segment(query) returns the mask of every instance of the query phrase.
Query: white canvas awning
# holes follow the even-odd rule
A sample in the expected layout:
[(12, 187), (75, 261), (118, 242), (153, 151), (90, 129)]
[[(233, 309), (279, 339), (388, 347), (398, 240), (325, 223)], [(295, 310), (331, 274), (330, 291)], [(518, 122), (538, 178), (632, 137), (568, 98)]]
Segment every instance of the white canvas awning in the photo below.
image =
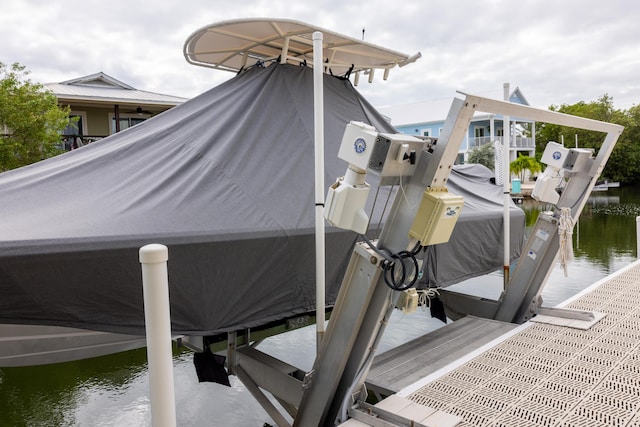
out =
[(280, 63), (301, 63), (313, 66), (313, 55), (312, 34), (317, 31), (323, 32), (323, 53), (325, 72), (335, 75), (347, 75), (365, 70), (372, 76), (374, 70), (381, 69), (385, 71), (385, 80), (390, 69), (413, 62), (420, 57), (420, 53), (411, 56), (298, 21), (286, 19), (260, 19), (252, 18), (220, 22), (202, 27), (189, 36), (184, 46), (184, 56), (189, 63), (228, 71), (236, 72), (256, 64), (279, 60)]

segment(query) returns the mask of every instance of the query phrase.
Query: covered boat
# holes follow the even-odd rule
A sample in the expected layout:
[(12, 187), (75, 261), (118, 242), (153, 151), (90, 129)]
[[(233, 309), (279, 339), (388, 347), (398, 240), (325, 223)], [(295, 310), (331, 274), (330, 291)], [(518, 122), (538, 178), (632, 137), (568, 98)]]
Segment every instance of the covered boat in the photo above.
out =
[[(313, 309), (315, 298), (314, 229), (313, 92), (311, 68), (279, 64), (263, 68), (255, 67), (193, 99), (143, 123), (78, 150), (0, 175), (0, 293), (0, 323), (46, 324), (144, 336), (144, 320), (138, 248), (151, 242), (169, 246), (169, 278), (173, 331), (180, 334), (207, 334), (252, 327)], [(351, 120), (366, 122), (387, 133), (394, 130), (357, 92), (347, 80), (326, 75), (325, 83), (326, 182), (344, 173), (345, 164), (335, 156), (345, 125)], [(331, 228), (327, 233), (327, 303), (334, 301), (356, 234)]]
[[(169, 248), (169, 280), (173, 334), (206, 335), (251, 328), (312, 311), (315, 307), (313, 74), (309, 66), (276, 63), (249, 67), (230, 80), (193, 99), (143, 123), (82, 148), (29, 166), (0, 174), (0, 323), (73, 327), (121, 334), (144, 335), (143, 299), (138, 249), (149, 243), (162, 243)], [(476, 187), (464, 194), (467, 204), (462, 215), (475, 223), (448, 244), (452, 248), (438, 261), (438, 249), (429, 258), (430, 285), (447, 284), (501, 267), (501, 255), (477, 258), (489, 246), (488, 235), (500, 246), (501, 237), (496, 230), (496, 222), (501, 222), (501, 208), (493, 212), (494, 220), (488, 222), (486, 206), (474, 212), (472, 198), (493, 198), (497, 187), (485, 180), (474, 178)], [(353, 120), (371, 124), (380, 132), (395, 133), (395, 129), (359, 94), (348, 79), (324, 74), (325, 136), (325, 183), (343, 175), (347, 164), (336, 156), (346, 124)], [(326, 303), (333, 305), (357, 234), (328, 226), (326, 234)], [(512, 221), (513, 259), (520, 253), (524, 221)], [(446, 266), (454, 260), (457, 271), (452, 275)], [(468, 177), (457, 173), (462, 190)], [(513, 215), (524, 218), (522, 212), (514, 206)], [(383, 218), (379, 208), (371, 217)], [(489, 231), (478, 233), (485, 226)]]

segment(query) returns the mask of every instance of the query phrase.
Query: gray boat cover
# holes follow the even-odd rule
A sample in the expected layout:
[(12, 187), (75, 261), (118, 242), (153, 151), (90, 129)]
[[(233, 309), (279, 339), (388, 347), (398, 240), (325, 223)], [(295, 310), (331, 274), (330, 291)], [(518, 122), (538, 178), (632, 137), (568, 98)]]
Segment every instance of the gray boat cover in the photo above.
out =
[[(169, 247), (169, 277), (172, 327), (175, 334), (210, 334), (253, 327), (315, 309), (313, 74), (311, 68), (288, 65), (272, 65), (265, 68), (253, 68), (187, 102), (134, 127), (74, 151), (0, 175), (0, 323), (38, 324), (64, 326), (135, 335), (144, 335), (144, 319), (139, 248), (150, 243), (161, 243)], [(439, 251), (432, 252), (435, 266), (427, 268), (450, 283), (457, 276), (498, 268), (502, 264), (490, 239), (500, 232), (499, 197), (481, 195), (492, 185), (473, 176), (460, 174), (460, 187), (477, 186), (464, 194), (466, 204), (459, 226), (465, 226), (467, 212), (477, 214), (477, 224), (469, 227), (441, 261)], [(346, 163), (336, 157), (346, 123), (353, 120), (367, 122), (382, 132), (396, 131), (346, 80), (325, 75), (325, 182), (329, 185), (346, 171)], [(327, 305), (333, 305), (357, 235), (327, 226)], [(451, 275), (448, 265), (456, 266)]]
[[(420, 283), (434, 287), (445, 287), (475, 277), (493, 272), (504, 264), (504, 238), (503, 227), (504, 219), (503, 186), (492, 184), (493, 172), (480, 164), (468, 164), (454, 166), (447, 184), (448, 192), (464, 197), (464, 205), (449, 242), (432, 246), (427, 248), (424, 264), (426, 268)], [(524, 232), (526, 224), (525, 212), (509, 199), (510, 209), (510, 261), (514, 261), (520, 256), (524, 243)]]

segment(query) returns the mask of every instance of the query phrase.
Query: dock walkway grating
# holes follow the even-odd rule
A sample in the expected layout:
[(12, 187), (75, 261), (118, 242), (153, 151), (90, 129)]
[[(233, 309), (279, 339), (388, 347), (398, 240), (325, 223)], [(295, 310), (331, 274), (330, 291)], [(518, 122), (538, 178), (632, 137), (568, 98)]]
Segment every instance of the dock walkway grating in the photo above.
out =
[(616, 426), (640, 426), (640, 260), (599, 282), (564, 304), (565, 308), (606, 313), (605, 317), (589, 329), (585, 330), (541, 323), (529, 322), (491, 348), (460, 364), (422, 382), (420, 386), (409, 386), (398, 394), (414, 402), (463, 418), (462, 426), (490, 426), (511, 427), (554, 426), (577, 427)]

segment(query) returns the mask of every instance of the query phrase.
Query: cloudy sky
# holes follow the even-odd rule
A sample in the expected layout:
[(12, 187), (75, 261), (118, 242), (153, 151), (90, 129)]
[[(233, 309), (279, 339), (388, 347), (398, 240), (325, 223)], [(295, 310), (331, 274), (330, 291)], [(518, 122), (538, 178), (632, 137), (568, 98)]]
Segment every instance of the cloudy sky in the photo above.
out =
[(359, 90), (376, 106), (396, 105), (452, 97), (456, 90), (479, 94), (501, 92), (503, 83), (519, 86), (531, 104), (540, 107), (595, 100), (605, 93), (613, 97), (616, 108), (627, 108), (640, 102), (640, 2), (625, 0), (596, 1), (592, 0), (356, 0), (299, 1), (267, 0), (138, 0), (121, 1), (87, 0), (81, 1), (3, 0), (0, 12), (0, 62), (24, 64), (31, 72), (31, 80), (43, 83), (58, 82), (102, 71), (139, 89), (190, 98), (230, 78), (234, 74), (186, 64), (182, 51), (185, 39), (197, 29), (211, 23), (238, 18), (265, 17), (295, 19), (360, 39), (364, 27), (366, 41), (408, 54), (423, 53), (419, 62), (392, 72), (387, 82), (378, 75), (372, 84), (360, 81)]

